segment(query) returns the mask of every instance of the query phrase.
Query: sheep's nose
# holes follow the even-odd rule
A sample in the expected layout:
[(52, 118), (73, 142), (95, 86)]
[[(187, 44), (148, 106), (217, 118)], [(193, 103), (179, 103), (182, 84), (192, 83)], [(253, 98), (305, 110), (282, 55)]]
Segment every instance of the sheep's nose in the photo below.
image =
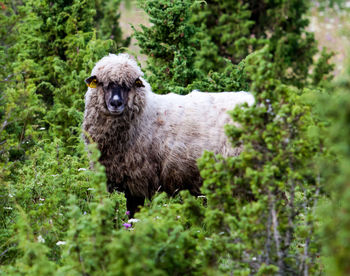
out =
[(121, 107), (119, 106), (123, 106), (121, 105), (123, 104), (121, 100), (117, 99), (119, 100), (112, 100), (110, 103), (110, 105), (116, 108)]

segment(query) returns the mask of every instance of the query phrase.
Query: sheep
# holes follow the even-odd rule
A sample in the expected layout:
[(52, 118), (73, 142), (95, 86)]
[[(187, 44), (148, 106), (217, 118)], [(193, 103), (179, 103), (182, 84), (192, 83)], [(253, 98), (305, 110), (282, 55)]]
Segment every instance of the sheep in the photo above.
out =
[(224, 132), (224, 124), (234, 123), (226, 111), (233, 109), (236, 105), (247, 103), (251, 106), (254, 102), (254, 97), (248, 92), (231, 92), (211, 93), (194, 91), (185, 96), (172, 93), (165, 95), (160, 95), (153, 93), (149, 84), (143, 77), (143, 73), (137, 63), (126, 54), (109, 54), (97, 62), (90, 77), (85, 80), (89, 87), (85, 96), (85, 109), (83, 125), (83, 130), (86, 134), (85, 142), (89, 143), (90, 139), (96, 143), (101, 153), (99, 161), (106, 169), (108, 191), (118, 190), (124, 192), (127, 200), (127, 207), (132, 218), (139, 207), (143, 205), (145, 198), (151, 198), (158, 191), (164, 191), (169, 195), (173, 195), (186, 188), (192, 195), (200, 195), (200, 188), (202, 182), (196, 162), (205, 149), (224, 156), (237, 156), (243, 148), (232, 148)]

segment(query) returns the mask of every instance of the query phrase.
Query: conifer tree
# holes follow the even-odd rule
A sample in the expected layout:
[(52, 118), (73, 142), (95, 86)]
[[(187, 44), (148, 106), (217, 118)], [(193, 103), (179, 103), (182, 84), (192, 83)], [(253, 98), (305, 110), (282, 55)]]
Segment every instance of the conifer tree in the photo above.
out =
[(94, 17), (95, 27), (98, 32), (98, 37), (104, 40), (111, 39), (115, 42), (118, 47), (126, 47), (129, 45), (131, 37), (127, 37), (124, 41), (122, 38), (122, 32), (119, 23), (120, 16), (119, 9), (122, 0), (95, 0), (95, 7), (96, 13)]
[[(221, 79), (229, 79), (227, 72), (237, 70), (236, 66), (249, 54), (265, 45), (269, 45), (269, 50), (276, 62), (274, 66), (278, 66), (278, 78), (285, 83), (300, 87), (315, 85), (331, 78), (330, 73), (333, 67), (329, 62), (332, 54), (322, 50), (319, 60), (314, 64), (314, 58), (318, 52), (316, 42), (312, 33), (308, 32), (306, 28), (309, 22), (305, 17), (309, 7), (307, 2), (300, 0), (287, 0), (277, 3), (270, 1), (262, 3), (255, 1), (242, 2), (225, 0), (201, 1), (178, 1), (164, 0), (160, 1), (140, 0), (139, 3), (149, 16), (152, 26), (148, 27), (142, 26), (142, 30), (134, 32), (143, 53), (149, 55), (148, 64), (149, 79), (158, 93), (173, 92), (186, 93), (194, 89), (206, 89), (202, 82), (210, 85), (207, 89), (216, 87), (215, 91), (222, 91), (223, 87), (212, 78), (213, 73)], [(230, 81), (237, 81), (232, 77)]]
[[(196, 88), (205, 91), (251, 90), (257, 100), (253, 107), (244, 106), (231, 112), (232, 117), (240, 126), (228, 126), (226, 131), (234, 147), (243, 145), (245, 151), (238, 157), (223, 158), (207, 152), (198, 162), (204, 182), (203, 196), (195, 199), (186, 190), (170, 200), (165, 194), (158, 195), (141, 210), (133, 221), (127, 221), (124, 195), (117, 193), (107, 194), (104, 169), (97, 164), (92, 171), (88, 170), (88, 159), (79, 131), (86, 88), (83, 82), (97, 59), (125, 44), (117, 25), (120, 0), (92, 1), (53, 1), (29, 0), (24, 3), (1, 1), (10, 8), (0, 16), (0, 22), (10, 21), (9, 25), (0, 25), (1, 43), (0, 50), (1, 79), (11, 73), (13, 82), (0, 83), (4, 104), (0, 111), (1, 128), (7, 117), (9, 122), (1, 131), (0, 186), (0, 274), (11, 275), (27, 274), (40, 275), (60, 274), (95, 275), (121, 274), (178, 275), (229, 275), (318, 274), (322, 272), (317, 258), (320, 250), (315, 230), (314, 207), (324, 192), (322, 175), (316, 159), (329, 152), (318, 130), (325, 120), (315, 113), (311, 99), (316, 90), (297, 87), (317, 86), (317, 92), (328, 80), (328, 73), (332, 66), (327, 63), (329, 55), (325, 52), (311, 71), (315, 46), (313, 37), (305, 31), (307, 21), (302, 16), (308, 6), (300, 1), (265, 2), (209, 1), (205, 4), (200, 1), (146, 0), (140, 1), (153, 25), (136, 33), (142, 51), (148, 55), (147, 76), (155, 91), (162, 93), (175, 92), (184, 94)], [(341, 206), (332, 203), (321, 235), (330, 241), (337, 231), (335, 222), (340, 222), (342, 236), (324, 246), (330, 265), (330, 271), (340, 273), (347, 271), (346, 260), (347, 248), (340, 238), (347, 237), (347, 217), (342, 212), (346, 208), (346, 142), (333, 152), (339, 153), (340, 175), (325, 191), (341, 202)], [(346, 139), (345, 111), (335, 104), (331, 111)], [(99, 154), (91, 147), (91, 158), (96, 162)], [(331, 183), (334, 171), (324, 176)], [(11, 36), (4, 38), (8, 28), (13, 28)], [(220, 15), (217, 21), (214, 17), (214, 12)], [(338, 141), (334, 130), (334, 143)]]
[(269, 50), (273, 55), (276, 62), (280, 68), (278, 77), (286, 83), (301, 87), (311, 83), (316, 84), (323, 79), (316, 76), (309, 76), (308, 72), (311, 70), (318, 71), (323, 68), (321, 76), (328, 74), (332, 68), (328, 61), (332, 54), (324, 51), (318, 64), (314, 64), (313, 59), (318, 51), (314, 35), (305, 29), (310, 24), (306, 16), (309, 6), (309, 1), (298, 0), (268, 1), (245, 1), (245, 2), (225, 0), (212, 0), (203, 2), (194, 10), (192, 19), (194, 24), (202, 30), (196, 34), (201, 40), (201, 45), (196, 62), (198, 66), (207, 72), (211, 70), (220, 71), (226, 67), (222, 58), (226, 58), (237, 64), (249, 54), (265, 45), (269, 42)]
[(236, 108), (232, 113), (232, 117), (241, 127), (227, 126), (227, 133), (234, 147), (244, 145), (244, 151), (238, 156), (225, 159), (208, 152), (198, 162), (204, 182), (203, 190), (208, 199), (205, 222), (213, 233), (213, 238), (223, 246), (215, 252), (219, 261), (227, 253), (232, 260), (231, 271), (252, 274), (272, 274), (276, 273), (307, 274), (318, 270), (316, 258), (318, 250), (314, 234), (314, 209), (321, 187), (319, 179), (320, 170), (316, 164), (315, 159), (322, 148), (322, 139), (310, 135), (308, 126), (317, 125), (317, 120), (312, 117), (310, 104), (306, 102), (301, 90), (282, 84), (277, 78), (273, 63), (273, 57), (266, 48), (248, 56), (246, 70), (253, 82), (251, 89), (255, 93), (256, 103), (253, 108)]
[[(7, 56), (13, 57), (11, 63), (9, 59), (6, 64), (12, 64), (11, 68), (12, 72), (5, 72), (12, 76), (10, 85), (3, 86), (5, 99), (8, 98), (4, 121), (11, 113), (11, 118), (16, 118), (15, 123), (5, 129), (6, 144), (10, 145), (12, 141), (19, 146), (13, 151), (11, 159), (18, 159), (31, 143), (35, 130), (42, 128), (51, 129), (53, 136), (61, 136), (67, 144), (74, 145), (78, 136), (78, 129), (82, 118), (83, 104), (82, 94), (85, 89), (84, 79), (88, 74), (95, 61), (109, 52), (115, 52), (118, 46), (127, 45), (127, 41), (122, 41), (118, 24), (118, 8), (121, 1), (108, 1), (84, 2), (72, 1), (64, 2), (60, 1), (52, 2), (34, 0), (23, 3), (12, 3), (9, 7), (14, 5), (16, 10), (20, 14), (21, 20), (11, 27), (16, 43), (12, 43), (11, 47), (7, 47)], [(99, 40), (93, 29), (96, 23), (100, 28), (97, 33), (104, 37), (111, 37), (115, 40)], [(104, 15), (95, 20), (96, 12), (95, 7), (102, 6)], [(9, 20), (11, 16), (6, 12), (4, 19)], [(4, 33), (2, 41), (10, 41)], [(107, 27), (113, 21), (109, 35)], [(1, 73), (6, 80), (5, 73)]]
[(141, 52), (148, 55), (148, 79), (154, 89), (159, 93), (168, 93), (170, 88), (172, 92), (174, 92), (182, 94), (186, 92), (186, 87), (192, 83), (197, 78), (199, 73), (194, 66), (194, 60), (197, 41), (194, 39), (195, 29), (194, 25), (189, 22), (193, 5), (193, 1), (186, 0), (182, 1), (159, 0), (139, 0), (141, 6), (150, 17), (151, 27), (141, 26), (141, 31), (135, 31), (135, 35), (141, 48)]
[(318, 230), (322, 244), (322, 260), (324, 264), (327, 275), (346, 275), (350, 268), (348, 257), (350, 253), (350, 212), (349, 173), (350, 157), (349, 124), (350, 96), (349, 98), (350, 84), (349, 80), (350, 72), (349, 64), (345, 73), (337, 82), (327, 88), (332, 93), (325, 93), (319, 97), (318, 113), (323, 115), (328, 127), (322, 132), (317, 133), (327, 137), (327, 144), (332, 154), (324, 157), (323, 162), (323, 177), (326, 183), (325, 187), (328, 197), (323, 199), (319, 206), (318, 214), (321, 226)]
[[(9, 21), (10, 25), (1, 25), (1, 43), (0, 55), (6, 58), (0, 73), (1, 98), (5, 104), (1, 108), (0, 124), (1, 136), (0, 178), (1, 184), (1, 220), (0, 239), (1, 263), (13, 263), (17, 257), (26, 254), (25, 247), (17, 244), (24, 241), (16, 238), (16, 220), (21, 225), (21, 219), (17, 206), (23, 209), (34, 236), (42, 235), (49, 250), (45, 251), (49, 258), (57, 261), (60, 257), (60, 247), (56, 245), (60, 238), (64, 237), (68, 228), (65, 210), (69, 193), (75, 195), (80, 208), (86, 212), (86, 201), (90, 199), (88, 179), (81, 174), (89, 166), (83, 144), (80, 138), (80, 127), (84, 105), (83, 97), (86, 90), (84, 80), (97, 60), (111, 51), (116, 51), (117, 43), (111, 40), (99, 40), (94, 29), (95, 2), (29, 0), (31, 1), (3, 1), (7, 9), (2, 9), (0, 22)], [(99, 22), (103, 25), (107, 18), (102, 18)], [(118, 5), (114, 9), (117, 18)], [(114, 31), (118, 33), (116, 20)], [(10, 36), (6, 33), (11, 29)], [(119, 46), (125, 42), (119, 41)]]

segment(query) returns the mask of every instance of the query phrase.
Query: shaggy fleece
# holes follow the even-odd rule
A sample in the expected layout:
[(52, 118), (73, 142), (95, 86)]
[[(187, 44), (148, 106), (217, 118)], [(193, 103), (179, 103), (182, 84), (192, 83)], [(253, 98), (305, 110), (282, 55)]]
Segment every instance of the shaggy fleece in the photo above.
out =
[[(232, 148), (224, 132), (224, 125), (234, 123), (227, 112), (240, 104), (247, 103), (251, 106), (254, 102), (254, 97), (248, 92), (233, 92), (211, 93), (194, 91), (185, 96), (170, 93), (166, 95), (158, 95), (152, 92), (149, 84), (142, 78), (143, 74), (137, 63), (125, 54), (114, 55), (110, 54), (100, 60), (92, 70), (92, 75), (96, 75), (99, 85), (95, 88), (89, 88), (85, 96), (85, 111), (83, 127), (86, 142), (94, 141), (101, 152), (100, 162), (105, 166), (110, 190), (115, 189), (126, 192), (128, 201), (134, 197), (151, 198), (158, 191), (164, 191), (171, 195), (182, 189), (188, 189), (193, 195), (199, 195), (202, 181), (195, 161), (202, 155), (204, 149), (225, 156), (235, 156), (241, 152), (242, 148)], [(103, 86), (107, 85), (110, 81), (130, 88), (127, 105), (122, 115), (115, 116), (109, 113), (105, 103)], [(143, 82), (144, 88), (135, 86), (135, 79), (139, 79)]]

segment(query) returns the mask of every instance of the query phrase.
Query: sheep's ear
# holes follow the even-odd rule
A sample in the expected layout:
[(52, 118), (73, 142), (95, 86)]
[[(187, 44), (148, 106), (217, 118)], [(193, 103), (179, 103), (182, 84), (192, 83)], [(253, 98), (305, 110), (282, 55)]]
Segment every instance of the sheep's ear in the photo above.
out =
[(98, 83), (96, 76), (92, 76), (90, 77), (86, 79), (85, 78), (85, 83), (86, 83), (88, 87), (92, 88), (96, 88)]
[(138, 87), (145, 87), (142, 81), (138, 78), (135, 80), (135, 86)]

